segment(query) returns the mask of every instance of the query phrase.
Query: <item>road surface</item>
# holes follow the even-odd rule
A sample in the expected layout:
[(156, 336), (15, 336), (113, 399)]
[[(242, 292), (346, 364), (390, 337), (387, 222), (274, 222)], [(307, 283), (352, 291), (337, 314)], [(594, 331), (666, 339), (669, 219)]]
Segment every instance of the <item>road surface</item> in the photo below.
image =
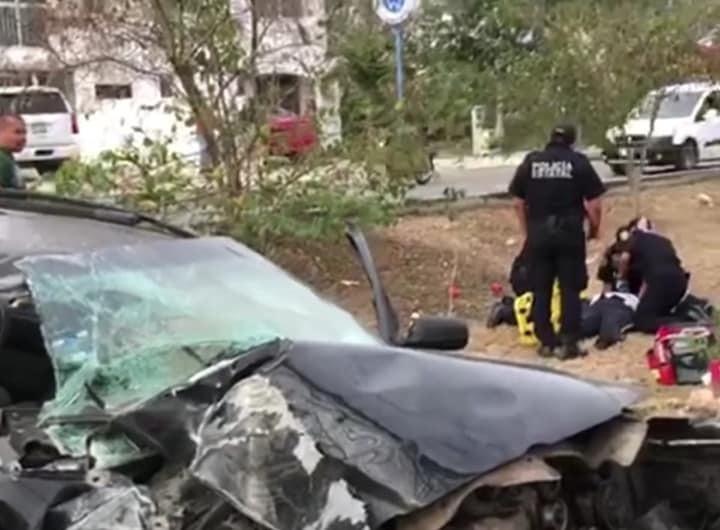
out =
[[(515, 170), (514, 166), (474, 169), (444, 168), (439, 169), (439, 177), (424, 186), (417, 186), (408, 192), (408, 199), (416, 201), (432, 201), (445, 199), (444, 191), (448, 188), (453, 188), (458, 192), (462, 190), (466, 198), (475, 198), (496, 193), (506, 192)], [(644, 179), (657, 178), (665, 178), (669, 176), (683, 177), (688, 173), (674, 172), (668, 172), (668, 168), (654, 168), (647, 171)], [(614, 176), (608, 166), (602, 162), (596, 162), (592, 164), (604, 182), (623, 180)], [(698, 169), (698, 173), (714, 169), (720, 170), (717, 166), (704, 166)]]

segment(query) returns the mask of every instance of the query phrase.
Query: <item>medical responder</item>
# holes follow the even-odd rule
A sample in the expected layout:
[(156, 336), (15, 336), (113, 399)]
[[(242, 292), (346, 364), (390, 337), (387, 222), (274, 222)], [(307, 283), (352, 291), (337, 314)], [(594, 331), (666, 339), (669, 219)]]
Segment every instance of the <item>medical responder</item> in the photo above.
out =
[(679, 318), (672, 313), (688, 294), (689, 274), (684, 268), (674, 246), (670, 240), (654, 231), (651, 223), (645, 217), (631, 223), (631, 232), (625, 249), (620, 260), (620, 275), (625, 281), (629, 278), (631, 269), (637, 270), (642, 280), (639, 296), (640, 300), (634, 318), (635, 330), (653, 335), (661, 325), (676, 323)]
[[(584, 354), (579, 347), (581, 315), (581, 293), (587, 286), (585, 217), (589, 220), (588, 240), (597, 238), (600, 227), (602, 212), (601, 196), (605, 193), (604, 185), (587, 157), (573, 149), (577, 133), (572, 125), (554, 127), (546, 149), (528, 154), (517, 170), (509, 188), (521, 228), (525, 236), (529, 255), (531, 280), (534, 298), (532, 314), (535, 332), (541, 344), (538, 354), (544, 357), (573, 358)], [(556, 277), (560, 286), (562, 312), (560, 338), (555, 335), (550, 318), (552, 289)]]

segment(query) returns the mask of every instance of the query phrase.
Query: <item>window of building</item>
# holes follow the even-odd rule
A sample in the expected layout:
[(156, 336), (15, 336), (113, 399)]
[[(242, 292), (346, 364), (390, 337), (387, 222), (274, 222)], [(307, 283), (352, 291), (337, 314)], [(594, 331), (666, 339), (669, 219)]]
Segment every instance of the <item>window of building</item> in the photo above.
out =
[(302, 0), (256, 0), (255, 5), (256, 15), (259, 17), (276, 19), (281, 17), (296, 18), (303, 16), (303, 9)]
[(128, 99), (132, 98), (132, 86), (129, 84), (95, 84), (95, 94), (97, 99), (107, 100), (108, 99)]
[(46, 11), (45, 0), (0, 0), (0, 46), (13, 46), (17, 45), (32, 46), (43, 46), (46, 42)]
[(257, 95), (263, 103), (265, 105), (272, 109), (295, 113), (299, 114), (301, 109), (300, 100), (300, 90), (301, 80), (299, 77), (291, 75), (264, 75), (258, 76), (256, 85), (258, 91)]
[(159, 76), (158, 80), (161, 98), (172, 98), (175, 94), (172, 77), (163, 75), (164, 76)]

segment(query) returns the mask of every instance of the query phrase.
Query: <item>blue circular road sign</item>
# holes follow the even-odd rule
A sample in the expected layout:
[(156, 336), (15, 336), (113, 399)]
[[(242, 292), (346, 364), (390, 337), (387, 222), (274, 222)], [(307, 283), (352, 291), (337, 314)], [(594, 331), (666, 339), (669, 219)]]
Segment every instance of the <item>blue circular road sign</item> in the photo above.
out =
[(405, 0), (382, 0), (385, 7), (389, 11), (393, 13), (397, 13), (401, 12), (405, 4)]
[(419, 0), (375, 0), (376, 12), (383, 22), (392, 26), (401, 24), (411, 16), (419, 7)]

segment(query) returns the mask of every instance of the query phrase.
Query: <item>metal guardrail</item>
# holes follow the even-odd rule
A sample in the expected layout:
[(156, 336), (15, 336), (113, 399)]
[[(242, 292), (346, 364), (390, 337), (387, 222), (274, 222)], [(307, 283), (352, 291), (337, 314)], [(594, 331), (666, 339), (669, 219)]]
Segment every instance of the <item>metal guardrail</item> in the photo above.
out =
[[(452, 200), (442, 198), (426, 200), (416, 199), (409, 199), (401, 209), (402, 215), (427, 215), (451, 211), (455, 213), (491, 206), (507, 206), (511, 196), (505, 191), (471, 195), (456, 194)], [(686, 185), (714, 179), (720, 179), (720, 166), (716, 167), (703, 168), (687, 171), (674, 171), (643, 174), (641, 180), (642, 188), (649, 189)], [(603, 180), (611, 196), (628, 191), (624, 188), (629, 188), (630, 182), (629, 177), (613, 177)]]

